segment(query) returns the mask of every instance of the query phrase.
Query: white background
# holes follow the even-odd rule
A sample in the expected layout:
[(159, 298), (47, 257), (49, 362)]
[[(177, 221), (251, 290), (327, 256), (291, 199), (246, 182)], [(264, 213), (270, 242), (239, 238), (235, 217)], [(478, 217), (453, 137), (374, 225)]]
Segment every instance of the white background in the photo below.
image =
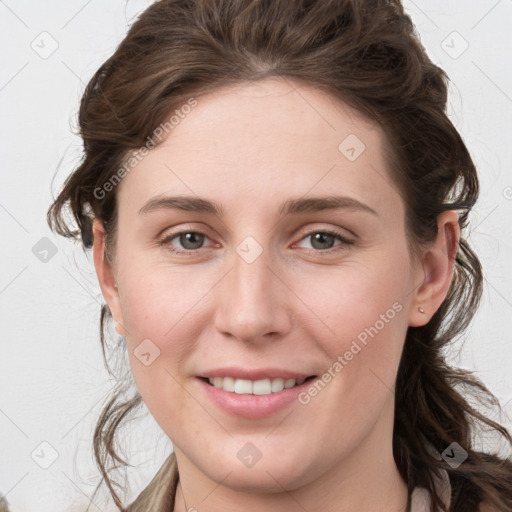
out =
[[(112, 385), (103, 366), (98, 333), (99, 310), (102, 299), (90, 258), (76, 245), (51, 233), (46, 223), (46, 210), (63, 181), (80, 159), (81, 140), (74, 133), (79, 99), (89, 78), (120, 42), (135, 14), (151, 3), (147, 1), (56, 0), (41, 2), (25, 0), (0, 0), (0, 36), (2, 63), (0, 70), (1, 181), (0, 194), (0, 229), (1, 233), (0, 310), (2, 330), (0, 362), (0, 492), (7, 496), (12, 512), (34, 512), (84, 510), (99, 478), (92, 460), (92, 432), (100, 409)], [(476, 371), (512, 417), (512, 133), (511, 0), (405, 0), (405, 4), (432, 59), (447, 71), (451, 79), (450, 115), (466, 141), (481, 175), (481, 197), (472, 218), (471, 242), (482, 259), (486, 278), (483, 303), (460, 354), (458, 345), (449, 355), (449, 361)], [(127, 439), (126, 457), (137, 468), (129, 471), (132, 498), (136, 496), (162, 464), (172, 447), (150, 415), (137, 423)], [(59, 251), (46, 262), (41, 262), (31, 250), (43, 237), (48, 237)], [(49, 443), (59, 456), (47, 470), (34, 461), (45, 462), (54, 452), (41, 442)], [(59, 45), (53, 54), (43, 59), (31, 46), (44, 50), (48, 51), (53, 43)], [(89, 510), (115, 510), (98, 498)]]

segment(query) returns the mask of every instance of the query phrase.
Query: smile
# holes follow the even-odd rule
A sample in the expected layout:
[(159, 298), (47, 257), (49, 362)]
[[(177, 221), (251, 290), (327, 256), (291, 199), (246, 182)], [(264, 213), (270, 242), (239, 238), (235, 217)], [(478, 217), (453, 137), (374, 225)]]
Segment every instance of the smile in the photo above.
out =
[(215, 377), (206, 379), (210, 385), (218, 389), (238, 394), (267, 395), (280, 392), (287, 389), (302, 385), (305, 381), (314, 377), (314, 376), (299, 379), (287, 378), (281, 378), (253, 380), (241, 379), (230, 377)]

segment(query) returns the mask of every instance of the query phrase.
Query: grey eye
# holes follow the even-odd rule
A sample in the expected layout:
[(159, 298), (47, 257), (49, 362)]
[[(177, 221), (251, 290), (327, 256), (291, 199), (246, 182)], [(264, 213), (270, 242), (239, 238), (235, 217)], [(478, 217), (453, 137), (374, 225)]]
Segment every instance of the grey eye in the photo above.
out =
[(336, 236), (326, 233), (319, 233), (321, 232), (309, 235), (311, 242), (312, 246), (316, 249), (328, 249), (334, 246)]
[(203, 243), (205, 235), (200, 233), (192, 232), (187, 232), (178, 235), (179, 241), (183, 248), (191, 250), (200, 249)]

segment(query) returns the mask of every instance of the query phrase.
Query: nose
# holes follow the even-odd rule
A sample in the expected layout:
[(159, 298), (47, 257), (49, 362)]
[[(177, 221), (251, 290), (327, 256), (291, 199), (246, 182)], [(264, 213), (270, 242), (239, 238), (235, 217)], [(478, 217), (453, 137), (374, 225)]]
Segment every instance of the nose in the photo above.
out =
[(260, 343), (277, 339), (289, 331), (292, 325), (292, 306), (291, 298), (293, 294), (288, 287), (282, 271), (271, 265), (266, 251), (264, 250), (255, 261), (249, 262), (235, 252), (233, 259), (233, 266), (221, 282), (216, 291), (216, 298), (218, 306), (216, 310), (215, 325), (218, 331), (225, 335), (247, 343)]

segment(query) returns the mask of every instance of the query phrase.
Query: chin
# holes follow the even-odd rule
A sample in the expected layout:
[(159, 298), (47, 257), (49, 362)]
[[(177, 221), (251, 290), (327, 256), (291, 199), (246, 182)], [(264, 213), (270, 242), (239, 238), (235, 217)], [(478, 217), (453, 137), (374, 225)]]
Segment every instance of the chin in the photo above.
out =
[[(282, 493), (284, 489), (291, 491), (305, 485), (313, 476), (304, 461), (304, 457), (290, 448), (289, 453), (296, 454), (292, 457), (285, 457), (274, 455), (269, 450), (267, 454), (263, 453), (258, 461), (246, 465), (240, 459), (244, 460), (244, 451), (238, 456), (233, 457), (225, 452), (220, 456), (216, 458), (215, 466), (203, 467), (204, 460), (199, 468), (212, 479), (238, 491), (268, 494)], [(250, 448), (245, 450), (250, 453)]]

